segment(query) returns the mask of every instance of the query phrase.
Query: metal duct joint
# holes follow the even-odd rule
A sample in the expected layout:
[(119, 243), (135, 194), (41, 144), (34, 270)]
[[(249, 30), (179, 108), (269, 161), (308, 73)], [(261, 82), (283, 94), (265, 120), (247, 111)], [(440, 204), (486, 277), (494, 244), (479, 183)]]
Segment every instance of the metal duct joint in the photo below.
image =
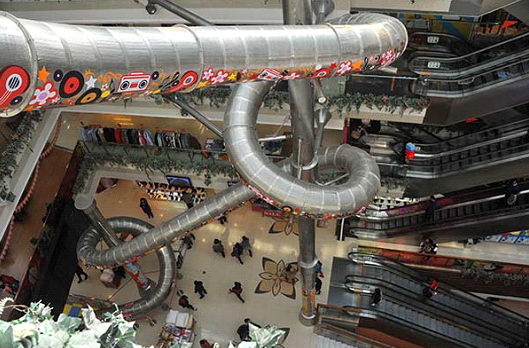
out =
[[(161, 248), (156, 249), (160, 270), (158, 281), (156, 286), (150, 293), (148, 297), (121, 305), (120, 308), (127, 319), (132, 319), (137, 315), (153, 309), (161, 305), (164, 300), (168, 297), (171, 291), (176, 272), (176, 260), (170, 244), (169, 243)], [(116, 233), (126, 233), (131, 234), (137, 238), (142, 235), (146, 235), (153, 229), (152, 225), (139, 219), (128, 217), (114, 217), (107, 220), (109, 224)], [(101, 238), (97, 230), (91, 227), (82, 235), (86, 244), (91, 247), (96, 247)], [(95, 260), (91, 265), (102, 265)], [(125, 244), (127, 246), (130, 242)]]
[(331, 166), (344, 169), (349, 173), (349, 179), (342, 185), (321, 187), (315, 184), (302, 181), (283, 172), (264, 155), (259, 146), (255, 127), (258, 111), (264, 97), (270, 87), (270, 83), (264, 82), (257, 82), (237, 86), (234, 91), (226, 110), (224, 129), (224, 137), (227, 151), (231, 160), (237, 171), (244, 179), (256, 194), (263, 197), (268, 203), (300, 215), (305, 215), (317, 218), (341, 218), (345, 216), (354, 214), (359, 208), (367, 204), (378, 191), (380, 187), (380, 174), (377, 164), (371, 156), (362, 150), (345, 144), (337, 147), (329, 147), (319, 152), (318, 157), (322, 166)]
[(158, 27), (128, 28), (78, 26), (18, 19), (4, 12), (0, 12), (0, 46), (5, 54), (0, 55), (0, 115), (6, 117), (13, 116), (24, 110), (79, 105), (181, 91), (186, 92), (199, 88), (220, 84), (258, 80), (274, 81), (304, 78), (322, 78), (375, 69), (390, 64), (400, 56), (407, 44), (406, 27), (397, 19), (379, 14), (361, 14), (350, 16), (336, 25), (286, 26)]

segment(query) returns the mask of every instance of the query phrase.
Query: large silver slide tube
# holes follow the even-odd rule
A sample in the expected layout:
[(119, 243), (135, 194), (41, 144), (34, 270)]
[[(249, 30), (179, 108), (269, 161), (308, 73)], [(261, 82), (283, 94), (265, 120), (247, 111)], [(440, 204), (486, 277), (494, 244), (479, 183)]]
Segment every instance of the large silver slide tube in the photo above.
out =
[[(159, 277), (157, 284), (146, 297), (132, 302), (121, 305), (120, 308), (126, 318), (132, 319), (137, 315), (158, 307), (169, 296), (175, 275), (176, 269), (176, 259), (169, 243), (164, 246), (156, 250), (160, 269)], [(154, 227), (148, 223), (138, 219), (129, 217), (114, 217), (107, 220), (108, 224), (117, 234), (123, 232), (134, 235), (136, 238), (147, 233)], [(88, 245), (96, 247), (102, 236), (95, 228), (91, 227), (83, 234), (84, 242)]]
[(269, 82), (255, 82), (239, 85), (235, 89), (227, 107), (224, 122), (224, 138), (227, 152), (233, 165), (237, 171), (255, 192), (271, 204), (293, 212), (294, 214), (307, 215), (313, 217), (340, 217), (352, 214), (371, 200), (380, 189), (380, 175), (378, 167), (374, 159), (364, 151), (348, 145), (327, 148), (318, 155), (321, 165), (345, 169), (349, 174), (349, 178), (345, 184), (334, 186), (321, 186), (300, 180), (282, 171), (263, 154), (257, 141), (256, 126), (257, 115), (263, 99), (270, 87)]
[[(121, 264), (160, 248), (176, 239), (186, 232), (194, 229), (232, 208), (253, 197), (254, 193), (245, 186), (241, 184), (230, 187), (208, 200), (188, 210), (174, 218), (163, 223), (156, 227), (151, 229), (148, 233), (144, 233), (130, 241), (119, 245), (110, 249), (97, 249), (97, 243), (101, 237), (88, 231), (83, 234), (78, 242), (77, 249), (78, 258), (84, 263), (104, 267), (109, 267)], [(116, 232), (120, 230), (115, 228)]]
[(347, 74), (389, 65), (404, 51), (407, 43), (406, 27), (397, 19), (379, 14), (359, 14), (353, 16), (355, 25), (280, 26), (172, 27), (121, 28), (77, 26), (18, 19), (8, 13), (0, 12), (0, 114), (5, 117), (13, 116), (24, 110), (85, 104), (131, 98), (142, 95), (186, 91), (217, 84), (261, 80), (273, 81), (309, 77), (319, 78)]

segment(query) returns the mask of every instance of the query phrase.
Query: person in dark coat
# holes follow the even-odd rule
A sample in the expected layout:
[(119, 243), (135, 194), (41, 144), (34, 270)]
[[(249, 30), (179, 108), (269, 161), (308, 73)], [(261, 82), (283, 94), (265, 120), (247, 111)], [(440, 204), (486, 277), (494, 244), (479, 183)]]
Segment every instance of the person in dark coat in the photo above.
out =
[(231, 255), (239, 260), (240, 264), (243, 264), (243, 262), (241, 258), (241, 256), (243, 252), (243, 248), (241, 244), (237, 242), (233, 247), (232, 253)]
[(252, 253), (251, 244), (249, 238), (245, 236), (242, 237), (241, 245), (243, 249), (248, 251), (250, 257), (253, 257)]
[(315, 290), (317, 295), (320, 295), (321, 293), (322, 284), (322, 280), (317, 276), (316, 275), (315, 282)]
[(507, 188), (506, 193), (506, 197), (507, 205), (510, 206), (514, 205), (516, 203), (517, 197), (521, 190), (521, 188), (516, 179), (513, 179), (513, 180), (509, 182)]
[(423, 294), (424, 299), (427, 299), (431, 298), (433, 294), (431, 289), (430, 286), (425, 286), (422, 291), (422, 296)]
[(227, 224), (227, 218), (225, 214), (223, 213), (218, 219), (218, 220), (223, 226), (226, 222)]
[(144, 212), (148, 217), (149, 218), (154, 218), (151, 207), (150, 206), (145, 198), (140, 198), (140, 206)]
[(88, 278), (88, 274), (85, 272), (84, 271), (79, 264), (77, 264), (75, 272), (78, 278), (78, 283), (81, 283), (83, 281), (82, 276), (83, 275), (85, 276), (84, 280), (86, 280)]
[(200, 295), (200, 299), (204, 298), (207, 293), (202, 281), (196, 280), (194, 281), (194, 285), (195, 287), (194, 292), (199, 294)]
[(371, 305), (374, 306), (378, 305), (380, 302), (382, 297), (382, 293), (380, 288), (377, 287), (372, 294), (371, 299)]
[(190, 304), (187, 296), (186, 295), (182, 295), (179, 299), (179, 305), (183, 307), (184, 308), (188, 308), (194, 311), (196, 311), (196, 309)]
[(233, 287), (229, 289), (229, 293), (231, 293), (235, 294), (240, 301), (244, 303), (245, 302), (243, 298), (241, 296), (243, 290), (242, 288), (242, 284), (239, 282), (234, 282), (234, 286)]
[(434, 217), (434, 213), (437, 207), (436, 206), (436, 200), (434, 196), (432, 195), (429, 200), (428, 202), (428, 206), (425, 212), (426, 221), (432, 221)]
[(224, 247), (222, 243), (219, 239), (215, 239), (213, 245), (213, 251), (221, 254), (224, 259), (225, 257), (225, 252)]

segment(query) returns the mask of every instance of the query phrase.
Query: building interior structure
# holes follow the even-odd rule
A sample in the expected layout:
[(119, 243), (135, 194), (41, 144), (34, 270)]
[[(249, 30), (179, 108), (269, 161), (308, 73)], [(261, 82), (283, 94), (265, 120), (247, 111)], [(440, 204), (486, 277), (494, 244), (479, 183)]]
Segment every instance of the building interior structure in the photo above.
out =
[[(477, 348), (529, 347), (529, 228), (529, 91), (526, 74), (529, 68), (529, 1), (401, 0), (390, 1), (324, 0), (97, 0), (0, 0), (0, 176), (0, 295), (21, 306), (40, 301), (53, 307), (53, 315), (81, 316), (81, 309), (90, 306), (101, 316), (118, 308), (127, 320), (136, 322), (136, 342), (147, 347), (261, 347), (240, 330), (250, 328), (245, 319), (265, 328), (279, 328), (283, 334), (271, 347), (454, 347)], [(11, 322), (22, 313), (5, 309), (0, 318)]]

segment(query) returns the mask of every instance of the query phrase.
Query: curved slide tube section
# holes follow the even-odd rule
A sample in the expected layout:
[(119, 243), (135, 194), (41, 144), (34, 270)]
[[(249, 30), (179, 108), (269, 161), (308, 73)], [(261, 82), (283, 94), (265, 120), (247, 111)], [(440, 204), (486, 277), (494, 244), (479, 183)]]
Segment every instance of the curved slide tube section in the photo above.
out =
[(0, 55), (0, 116), (11, 117), (24, 110), (85, 104), (179, 91), (184, 92), (217, 84), (261, 80), (273, 81), (303, 78), (322, 78), (375, 69), (393, 63), (407, 46), (407, 29), (398, 19), (380, 14), (367, 14), (348, 15), (350, 24), (303, 26), (286, 26), (158, 27), (129, 28), (76, 26), (19, 19), (5, 12), (0, 12), (0, 46), (5, 54)]
[[(120, 309), (126, 318), (132, 319), (137, 315), (158, 307), (169, 296), (176, 273), (176, 260), (170, 244), (169, 243), (164, 246), (156, 250), (157, 255), (160, 268), (159, 278), (156, 286), (146, 297), (135, 301), (120, 305)], [(153, 227), (152, 225), (139, 219), (128, 217), (114, 217), (107, 220), (113, 230), (117, 233), (126, 233), (131, 234), (136, 237), (147, 234)], [(85, 243), (95, 248), (102, 237), (94, 228), (89, 228), (83, 235)]]
[(256, 82), (237, 86), (227, 107), (224, 122), (224, 136), (227, 152), (233, 165), (254, 192), (271, 204), (296, 214), (319, 218), (341, 218), (353, 214), (361, 207), (368, 204), (378, 191), (380, 187), (380, 175), (378, 166), (373, 158), (364, 151), (346, 144), (336, 147), (329, 147), (320, 152), (318, 156), (321, 166), (345, 169), (349, 173), (349, 178), (346, 183), (334, 186), (321, 186), (297, 179), (285, 172), (279, 170), (261, 150), (257, 140), (256, 123), (258, 112), (263, 99), (270, 87), (270, 82)]

